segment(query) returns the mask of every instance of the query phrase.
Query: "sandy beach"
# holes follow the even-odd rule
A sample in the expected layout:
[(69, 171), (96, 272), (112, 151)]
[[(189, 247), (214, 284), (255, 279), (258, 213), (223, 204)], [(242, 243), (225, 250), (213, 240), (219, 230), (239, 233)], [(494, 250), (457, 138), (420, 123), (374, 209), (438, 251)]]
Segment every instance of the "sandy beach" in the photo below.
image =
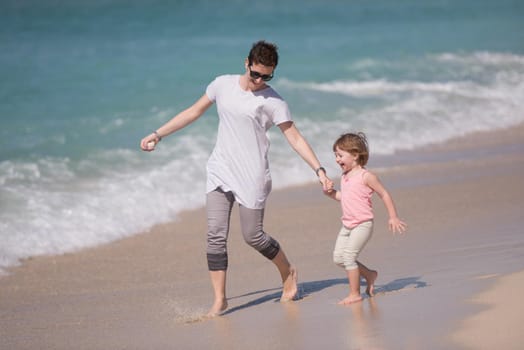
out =
[(387, 231), (385, 210), (379, 199), (375, 198), (375, 233), (359, 260), (379, 271), (376, 296), (346, 307), (336, 303), (349, 292), (345, 273), (331, 262), (331, 253), (340, 225), (340, 206), (323, 195), (316, 183), (272, 192), (266, 211), (265, 229), (279, 240), (291, 261), (299, 270), (300, 301), (279, 303), (281, 282), (274, 266), (242, 242), (236, 209), (233, 213), (229, 245), (228, 297), (230, 307), (222, 316), (208, 320), (202, 319), (213, 298), (205, 258), (205, 214), (203, 209), (183, 213), (176, 222), (157, 226), (144, 233), (106, 245), (70, 254), (29, 259), (0, 278), (0, 349), (366, 349), (519, 349), (524, 342), (521, 330), (524, 312), (524, 303), (520, 297), (524, 291), (524, 216), (524, 125), (506, 130), (476, 134), (419, 150), (401, 152), (383, 161), (391, 167), (374, 169), (373, 154), (370, 168), (376, 171), (393, 196), (401, 216), (410, 226), (405, 236), (394, 236)]

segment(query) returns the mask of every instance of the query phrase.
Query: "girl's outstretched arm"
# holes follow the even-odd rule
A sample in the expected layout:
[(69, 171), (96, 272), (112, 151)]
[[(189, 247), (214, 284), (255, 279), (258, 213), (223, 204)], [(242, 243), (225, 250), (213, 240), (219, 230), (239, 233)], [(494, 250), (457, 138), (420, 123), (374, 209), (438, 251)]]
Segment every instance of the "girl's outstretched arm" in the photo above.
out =
[(364, 180), (365, 184), (375, 191), (383, 201), (386, 208), (388, 212), (389, 217), (388, 224), (389, 230), (395, 233), (403, 233), (406, 231), (407, 225), (406, 223), (399, 219), (393, 199), (389, 193), (382, 184), (376, 175), (368, 171), (364, 176)]

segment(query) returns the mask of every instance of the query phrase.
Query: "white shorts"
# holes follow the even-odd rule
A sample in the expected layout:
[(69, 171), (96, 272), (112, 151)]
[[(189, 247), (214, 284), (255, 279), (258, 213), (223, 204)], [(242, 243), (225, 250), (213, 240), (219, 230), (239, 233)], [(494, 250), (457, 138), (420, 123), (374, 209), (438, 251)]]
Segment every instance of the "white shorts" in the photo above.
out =
[(348, 270), (358, 268), (357, 260), (358, 256), (372, 235), (373, 229), (373, 221), (371, 220), (362, 223), (351, 229), (343, 226), (340, 231), (337, 238), (333, 254), (333, 259), (334, 263)]

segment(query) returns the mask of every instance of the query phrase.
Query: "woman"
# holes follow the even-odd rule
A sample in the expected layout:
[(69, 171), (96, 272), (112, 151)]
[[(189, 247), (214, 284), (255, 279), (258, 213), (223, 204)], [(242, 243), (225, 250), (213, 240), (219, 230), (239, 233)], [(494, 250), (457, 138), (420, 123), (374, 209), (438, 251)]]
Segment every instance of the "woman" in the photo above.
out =
[(217, 104), (219, 122), (216, 145), (207, 163), (206, 203), (208, 226), (207, 249), (207, 260), (214, 292), (214, 302), (207, 316), (215, 316), (227, 309), (226, 287), (226, 273), (228, 264), (227, 247), (230, 214), (235, 200), (239, 205), (239, 212), (242, 232), (246, 242), (274, 263), (281, 275), (283, 286), (281, 301), (291, 301), (297, 296), (297, 271), (289, 262), (280, 244), (263, 230), (263, 219), (266, 200), (271, 190), (271, 179), (267, 155), (269, 144), (266, 133), (268, 129), (274, 125), (278, 125), (291, 146), (316, 173), (325, 191), (333, 185), (321, 166), (314, 152), (293, 123), (287, 103), (266, 83), (273, 78), (274, 71), (278, 63), (278, 54), (276, 45), (263, 41), (254, 43), (245, 62), (245, 73), (241, 75), (227, 75), (219, 76), (209, 84), (204, 95), (190, 107), (180, 113), (141, 141), (141, 148), (145, 151), (151, 151), (162, 138), (179, 130), (198, 119), (213, 103)]

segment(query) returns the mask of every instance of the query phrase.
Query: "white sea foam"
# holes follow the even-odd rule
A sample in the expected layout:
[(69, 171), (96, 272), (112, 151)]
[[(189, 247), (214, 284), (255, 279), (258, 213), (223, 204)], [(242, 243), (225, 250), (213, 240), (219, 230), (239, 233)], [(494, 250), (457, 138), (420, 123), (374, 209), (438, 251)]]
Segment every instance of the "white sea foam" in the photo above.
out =
[(461, 54), (451, 53), (445, 53), (434, 56), (436, 60), (443, 62), (450, 62), (464, 64), (468, 65), (473, 64), (490, 65), (498, 67), (503, 66), (514, 65), (519, 67), (522, 69), (524, 65), (524, 56), (510, 53), (484, 52), (476, 52), (472, 53), (465, 53)]
[[(329, 96), (341, 96), (333, 106), (332, 110), (326, 105), (325, 120), (321, 121), (311, 118), (300, 120), (301, 130), (323, 161), (332, 160), (331, 143), (343, 132), (360, 130), (366, 132), (370, 141), (373, 154), (389, 155), (400, 149), (410, 149), (478, 131), (494, 130), (524, 122), (524, 57), (511, 54), (475, 53), (471, 54), (445, 54), (428, 57), (411, 62), (395, 63), (406, 71), (411, 64), (418, 67), (431, 66), (437, 73), (432, 81), (425, 76), (425, 81), (394, 80), (386, 78), (362, 81), (354, 80), (339, 80), (327, 82), (301, 82), (282, 79), (277, 86), (291, 93), (295, 91), (310, 91), (312, 95), (320, 92)], [(275, 147), (272, 152), (279, 152), (278, 156), (273, 157), (273, 166), (275, 182), (288, 184), (294, 181), (305, 181), (305, 168), (300, 165), (301, 161), (293, 158), (281, 147)], [(355, 69), (375, 68), (381, 65), (380, 61), (374, 60), (354, 66)], [(383, 63), (389, 67), (394, 63), (388, 62)], [(337, 171), (336, 166), (327, 170)]]
[[(109, 242), (145, 230), (155, 224), (173, 220), (178, 212), (202, 205), (204, 190), (204, 167), (209, 147), (209, 140), (203, 138), (200, 147), (198, 137), (186, 136), (171, 143), (163, 142), (156, 151), (146, 156), (137, 151), (117, 150), (102, 152), (75, 164), (68, 159), (45, 158), (32, 162), (19, 162), (5, 161), (0, 164), (1, 199), (0, 230), (2, 241), (0, 248), (0, 267), (15, 265), (21, 259), (36, 255), (62, 253)], [(176, 152), (178, 158), (168, 159), (171, 152)]]

